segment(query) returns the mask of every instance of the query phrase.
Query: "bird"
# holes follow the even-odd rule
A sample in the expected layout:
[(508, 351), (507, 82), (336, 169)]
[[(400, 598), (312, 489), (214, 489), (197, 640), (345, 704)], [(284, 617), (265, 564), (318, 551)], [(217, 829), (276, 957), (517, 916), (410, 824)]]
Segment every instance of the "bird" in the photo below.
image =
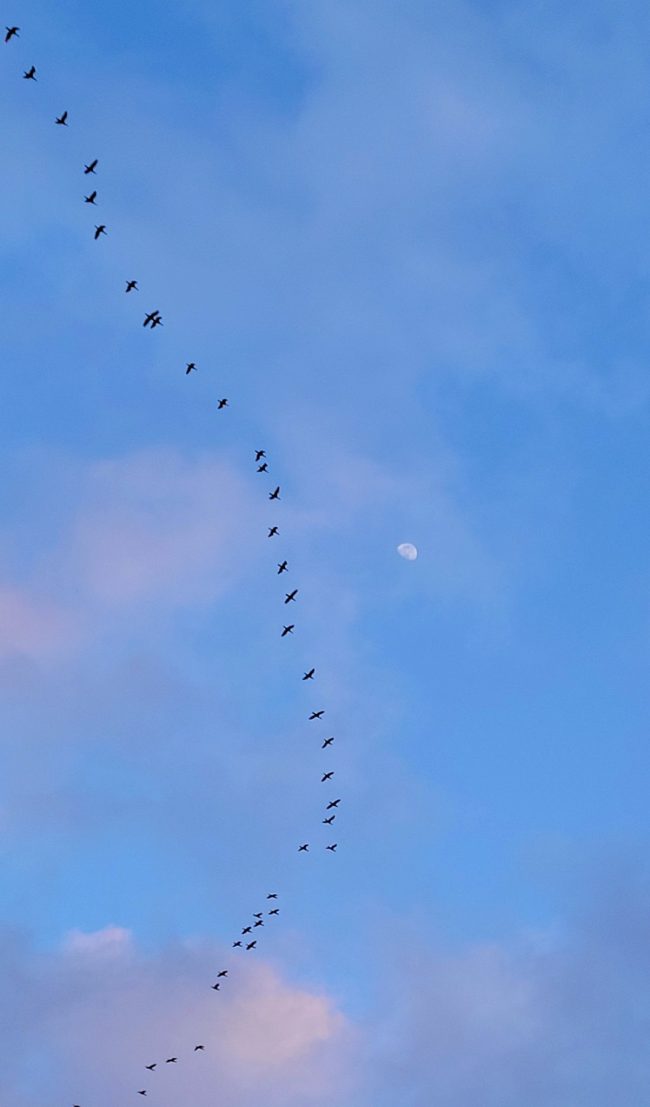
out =
[(313, 668), (304, 674), (302, 680), (304, 681), (314, 679), (315, 669), (316, 668)]
[(151, 324), (152, 331), (157, 326), (162, 326), (163, 324), (161, 316), (158, 314), (153, 320)]
[(290, 593), (286, 594), (284, 602), (286, 605), (290, 602), (295, 601), (298, 591), (297, 587)]
[(263, 912), (258, 912), (260, 913), (253, 913), (253, 917), (257, 919), (259, 919), (263, 917)]
[(321, 779), (321, 783), (323, 783), (330, 780), (333, 776), (334, 775), (334, 771), (330, 771), (325, 773), (324, 773)]
[(279, 910), (278, 908), (274, 908), (268, 912), (269, 916), (279, 915)]
[(243, 928), (241, 934), (242, 932), (242, 935), (250, 934), (252, 930), (252, 926), (248, 926), (244, 928)]
[(166, 1063), (177, 1063), (177, 1057), (171, 1057), (166, 1060)]
[(248, 951), (256, 948), (257, 943), (256, 940), (254, 940), (247, 944), (246, 949)]
[(274, 526), (269, 528), (268, 537), (270, 538), (279, 534), (279, 530), (277, 526)]
[(308, 852), (309, 850), (309, 845), (310, 844), (306, 843), (299, 847), (298, 852)]
[(96, 224), (94, 238), (96, 242), (99, 239), (101, 235), (105, 235), (107, 233), (106, 226), (102, 224), (103, 225), (97, 225)]
[(134, 290), (138, 290), (138, 284), (137, 280), (130, 280), (126, 282), (126, 293), (129, 293)]
[(145, 1096), (147, 1095), (147, 1091), (145, 1090), (139, 1090), (138, 1093), (139, 1094), (143, 1096)]
[(185, 374), (188, 375), (194, 370), (195, 372), (197, 369), (197, 365), (193, 362), (191, 362), (186, 364)]
[(327, 846), (326, 849), (332, 852), (335, 852), (337, 847), (337, 843), (333, 843), (333, 844)]
[(242, 942), (238, 940), (234, 942), (233, 941), (232, 948), (241, 948), (242, 946)]
[(312, 712), (309, 717), (309, 721), (318, 720), (322, 718), (324, 714), (324, 709), (317, 711)]
[(284, 626), (280, 637), (284, 637), (293, 632), (296, 624), (289, 624), (291, 625)]
[(278, 563), (278, 575), (284, 572), (288, 571), (288, 563), (285, 559), (282, 563)]
[(98, 159), (94, 159), (92, 162), (87, 165), (84, 165), (84, 174), (86, 175), (90, 174), (94, 174), (98, 164)]
[(23, 79), (32, 80), (36, 81), (37, 79), (35, 75), (36, 73), (36, 68), (32, 65), (30, 69), (25, 71), (23, 75)]
[(277, 486), (273, 492), (269, 493), (269, 500), (280, 500), (280, 486)]
[(262, 464), (258, 466), (257, 471), (259, 473), (263, 473), (268, 472), (268, 465), (265, 461)]
[(147, 1065), (146, 1064), (145, 1068), (150, 1071), (154, 1071), (156, 1067), (156, 1063), (151, 1063), (153, 1064)]
[(334, 737), (333, 736), (324, 740), (321, 748), (324, 749), (328, 747), (333, 743), (334, 739)]
[(199, 1044), (194, 1047), (194, 1052), (199, 1051), (204, 1051), (205, 1047), (204, 1046)]
[(19, 37), (19, 33), (20, 29), (17, 25), (12, 27), (5, 27), (6, 32), (4, 42), (7, 43), (14, 37)]
[(262, 450), (256, 450), (255, 453), (255, 462), (259, 462), (261, 459), (266, 457), (266, 453), (265, 450), (261, 449)]
[(278, 898), (277, 893), (269, 893), (266, 898), (269, 900), (273, 899), (274, 900)]
[(328, 811), (332, 809), (337, 808), (341, 801), (342, 800), (338, 799), (334, 801), (331, 801), (328, 805), (326, 809)]
[(228, 976), (228, 970), (221, 970), (218, 974), (218, 979), (220, 978), (224, 978)]
[(211, 986), (212, 990), (219, 991), (221, 986), (218, 980), (216, 983)]
[(152, 312), (146, 314), (143, 324), (143, 327), (152, 326), (156, 318), (158, 318), (160, 314), (157, 309)]
[(94, 205), (96, 204), (97, 192), (98, 191), (94, 190), (87, 196), (84, 196), (85, 203)]
[(331, 816), (322, 820), (324, 826), (325, 825), (332, 825), (336, 817), (335, 813), (334, 815)]
[(221, 410), (228, 406), (228, 400), (227, 398), (223, 398), (218, 401), (218, 410)]
[(67, 126), (68, 112), (66, 109), (60, 116), (55, 119), (55, 124), (63, 126)]
[(264, 923), (263, 919), (259, 919), (255, 922), (254, 927), (259, 927), (264, 925)]

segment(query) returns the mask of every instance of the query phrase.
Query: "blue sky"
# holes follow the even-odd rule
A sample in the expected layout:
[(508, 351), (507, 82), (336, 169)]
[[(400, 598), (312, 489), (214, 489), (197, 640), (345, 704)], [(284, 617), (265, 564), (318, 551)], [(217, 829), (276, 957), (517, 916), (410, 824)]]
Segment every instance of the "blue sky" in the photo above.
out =
[[(209, 1046), (202, 1071), (183, 1066), (156, 1090), (155, 1102), (211, 1102), (217, 1081), (225, 1104), (379, 1104), (558, 1107), (638, 1102), (647, 1094), (648, 932), (648, 421), (648, 11), (639, 4), (344, 2), (186, 3), (174, 7), (27, 3), (3, 14), (22, 34), (0, 53), (3, 373), (0, 597), (2, 948), (10, 1016), (0, 1087), (7, 1107), (104, 1106), (143, 1087), (140, 1056), (201, 1034)], [(283, 914), (216, 1014), (204, 981), (264, 892), (278, 885)], [(335, 733), (338, 856), (326, 856), (319, 820), (324, 733)], [(300, 589), (296, 637), (282, 642), (284, 579)], [(83, 164), (99, 157), (97, 218), (84, 204)], [(267, 541), (268, 488), (281, 483), (280, 539)], [(253, 451), (268, 451), (271, 482), (255, 474)], [(166, 326), (151, 334), (139, 324), (157, 306)], [(323, 733), (305, 719), (314, 706), (328, 707)], [(394, 552), (407, 539), (421, 550), (411, 565)], [(299, 675), (314, 664), (319, 684), (305, 688)], [(297, 841), (314, 840), (312, 856), (297, 858)], [(134, 276), (142, 290), (126, 298), (123, 281)], [(290, 577), (276, 577), (277, 560), (288, 557)], [(95, 244), (92, 226), (102, 221), (109, 235)], [(39, 83), (20, 80), (33, 62)], [(68, 130), (52, 123), (67, 108)]]

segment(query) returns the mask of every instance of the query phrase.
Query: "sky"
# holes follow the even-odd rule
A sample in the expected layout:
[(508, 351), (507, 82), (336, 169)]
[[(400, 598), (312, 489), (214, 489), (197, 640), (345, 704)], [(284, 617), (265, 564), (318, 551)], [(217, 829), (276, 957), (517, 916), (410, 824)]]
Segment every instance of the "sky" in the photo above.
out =
[[(0, 513), (0, 1096), (3, 1107), (114, 1107), (146, 1088), (151, 1104), (293, 1107), (604, 1107), (649, 1099), (650, 913), (648, 747), (650, 405), (648, 296), (650, 15), (646, 4), (542, 0), (180, 0), (172, 4), (5, 4), (0, 24), (20, 25), (20, 37), (0, 49), (0, 314), (3, 338)], [(231, 941), (274, 890), (281, 910), (253, 953), (240, 955)], [(332, 857), (320, 821), (330, 753), (340, 805)], [(298, 587), (294, 637), (280, 640), (288, 587)], [(157, 307), (165, 323), (152, 334), (140, 322)], [(228, 987), (211, 992), (215, 969), (229, 967)], [(419, 547), (415, 563), (396, 555), (399, 542)], [(268, 452), (269, 477), (255, 473), (258, 448)], [(96, 212), (82, 203), (90, 180), (99, 193)], [(35, 63), (38, 83), (20, 78)]]

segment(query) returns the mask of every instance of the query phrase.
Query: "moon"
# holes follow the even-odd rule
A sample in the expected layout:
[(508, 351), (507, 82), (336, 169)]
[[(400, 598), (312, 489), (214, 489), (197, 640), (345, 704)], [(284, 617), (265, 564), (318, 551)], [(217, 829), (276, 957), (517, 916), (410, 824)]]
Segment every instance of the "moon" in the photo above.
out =
[(418, 551), (415, 545), (408, 543), (402, 543), (397, 546), (397, 553), (404, 559), (411, 561), (417, 560), (418, 555)]

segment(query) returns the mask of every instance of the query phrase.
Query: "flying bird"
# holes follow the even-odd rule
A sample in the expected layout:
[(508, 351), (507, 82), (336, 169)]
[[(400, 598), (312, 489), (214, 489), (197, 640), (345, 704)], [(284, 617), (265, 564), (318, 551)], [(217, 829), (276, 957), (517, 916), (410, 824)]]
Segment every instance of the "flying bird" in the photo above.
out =
[(256, 948), (257, 942), (258, 941), (254, 940), (247, 944), (246, 949), (247, 951), (252, 950)]
[(219, 981), (216, 982), (216, 983), (211, 986), (212, 990), (219, 991), (221, 986)]
[(92, 162), (87, 165), (84, 165), (84, 174), (86, 175), (90, 174), (94, 174), (98, 164), (98, 159), (94, 159)]
[(85, 203), (94, 205), (96, 204), (97, 192), (98, 191), (94, 190), (88, 196), (84, 196)]
[(146, 1064), (145, 1068), (150, 1071), (154, 1071), (156, 1067), (156, 1063), (151, 1063), (153, 1064), (147, 1065)]
[(277, 893), (269, 893), (266, 898), (269, 900), (274, 899), (274, 900), (278, 898)]
[(279, 915), (279, 910), (278, 908), (274, 908), (268, 912), (269, 916)]
[(304, 674), (302, 680), (304, 681), (314, 679), (315, 669), (316, 668), (313, 668)]
[(12, 27), (6, 27), (6, 32), (4, 42), (7, 43), (14, 37), (19, 37), (19, 31), (20, 29), (17, 25)]
[(232, 948), (241, 948), (242, 946), (242, 942), (238, 940), (234, 942), (233, 941)]
[(258, 462), (262, 459), (266, 457), (266, 453), (264, 449), (260, 450), (256, 450), (255, 453), (255, 461)]
[(251, 933), (252, 929), (252, 927), (251, 926), (247, 926), (241, 931), (242, 935), (246, 935)]
[(279, 530), (277, 526), (272, 526), (274, 527), (269, 528), (268, 536), (269, 538), (275, 536), (279, 534)]
[(221, 410), (228, 406), (228, 398), (224, 398), (219, 400), (218, 405), (218, 410)]
[(24, 79), (36, 81), (36, 68), (32, 65), (30, 69), (24, 72), (23, 77)]
[(157, 309), (152, 312), (146, 314), (142, 327), (153, 326), (154, 322), (161, 315)]
[(321, 779), (321, 783), (323, 783), (330, 780), (333, 776), (334, 775), (334, 771), (330, 771), (325, 773), (324, 773)]
[(341, 801), (342, 800), (338, 799), (334, 801), (331, 801), (328, 805), (326, 809), (328, 811), (330, 810), (338, 807)]
[(197, 365), (193, 362), (191, 362), (186, 364), (185, 374), (188, 375), (193, 371), (197, 371)]
[(282, 563), (278, 563), (278, 575), (284, 572), (288, 571), (288, 563), (285, 559)]
[(172, 1057), (168, 1059), (167, 1058), (166, 1063), (177, 1063), (177, 1059), (176, 1057)]
[(263, 916), (263, 912), (258, 912), (260, 913), (253, 913), (253, 917), (257, 919), (262, 918)]
[(265, 461), (262, 464), (258, 466), (257, 471), (259, 473), (263, 473), (268, 472), (268, 465)]
[(147, 1091), (145, 1090), (139, 1090), (138, 1093), (139, 1094), (143, 1096), (145, 1096), (147, 1095)]
[(294, 631), (295, 625), (291, 623), (290, 625), (284, 626), (281, 635), (282, 638), (286, 636)]
[(318, 720), (322, 718), (324, 714), (324, 709), (323, 709), (316, 712), (312, 712), (309, 717), (309, 721)]
[(196, 1045), (194, 1048), (194, 1052), (199, 1051), (204, 1051), (205, 1047), (202, 1045)]
[(68, 112), (66, 109), (60, 116), (55, 119), (55, 124), (63, 126), (67, 126)]
[(295, 601), (298, 591), (297, 587), (290, 593), (286, 594), (284, 602), (286, 605), (290, 602)]
[(336, 817), (335, 813), (334, 815), (331, 816), (322, 820), (324, 826), (325, 825), (332, 825)]
[(255, 922), (254, 927), (259, 927), (264, 925), (264, 923), (263, 919), (259, 919)]
[(333, 743), (334, 739), (334, 737), (330, 737), (324, 740), (321, 748), (324, 749), (328, 747)]
[(96, 224), (94, 238), (96, 242), (99, 239), (101, 235), (105, 235), (107, 233), (106, 226), (102, 224), (103, 225), (97, 225)]
[(218, 979), (223, 978), (228, 976), (228, 970), (221, 970), (218, 974)]
[(134, 290), (138, 290), (138, 284), (137, 280), (130, 280), (126, 282), (126, 293), (129, 293)]
[(306, 843), (299, 847), (298, 852), (308, 852), (309, 850), (309, 845), (310, 844)]
[(269, 500), (280, 500), (280, 486), (277, 486), (273, 492), (269, 493)]
[(326, 849), (332, 852), (335, 852), (337, 848), (337, 843), (333, 843), (335, 844), (327, 845)]
[(155, 327), (164, 325), (163, 324), (161, 316), (158, 313), (151, 323), (151, 330), (155, 329)]

